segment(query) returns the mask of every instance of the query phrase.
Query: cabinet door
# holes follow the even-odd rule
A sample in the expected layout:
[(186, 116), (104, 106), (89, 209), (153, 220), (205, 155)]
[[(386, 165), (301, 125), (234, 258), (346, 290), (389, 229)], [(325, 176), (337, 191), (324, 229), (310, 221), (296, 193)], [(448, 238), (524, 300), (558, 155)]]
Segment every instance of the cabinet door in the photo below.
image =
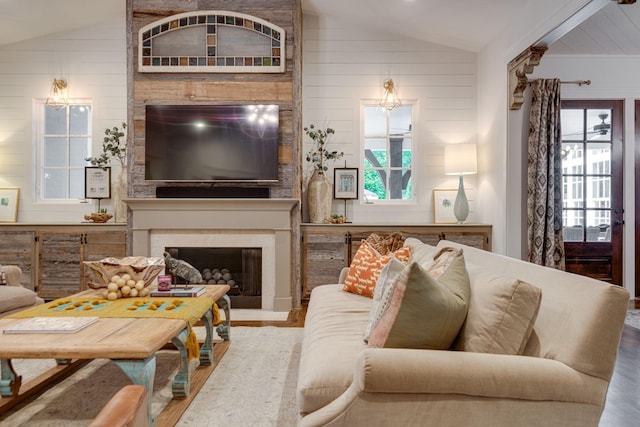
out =
[[(93, 231), (84, 233), (82, 249), (82, 261), (97, 261), (107, 257), (121, 258), (125, 256), (126, 248), (126, 233), (123, 231)], [(96, 280), (91, 277), (87, 269), (81, 263), (81, 289), (87, 289), (86, 283), (91, 280)]]
[(41, 231), (38, 238), (39, 260), (39, 280), (38, 295), (47, 300), (68, 296), (80, 290), (81, 265), (81, 257), (82, 243), (84, 236), (84, 232), (57, 232)]
[[(350, 239), (348, 257), (349, 263), (351, 262), (361, 244), (362, 240), (366, 239), (370, 234), (375, 233), (382, 237), (388, 236), (391, 232), (380, 231), (376, 230), (377, 231), (360, 232), (350, 233)], [(428, 232), (401, 232), (407, 237), (413, 237), (423, 242), (423, 243), (435, 246), (440, 239), (441, 233), (437, 231)]]
[(307, 296), (315, 286), (327, 284), (337, 283), (342, 268), (348, 266), (346, 255), (346, 234), (343, 232), (329, 233), (325, 232), (303, 232), (302, 256), (303, 266), (303, 296)]
[(31, 231), (2, 231), (0, 235), (2, 242), (0, 246), (0, 265), (17, 265), (22, 271), (21, 282), (23, 286), (35, 291), (36, 281), (34, 277), (36, 245), (35, 242), (35, 232)]

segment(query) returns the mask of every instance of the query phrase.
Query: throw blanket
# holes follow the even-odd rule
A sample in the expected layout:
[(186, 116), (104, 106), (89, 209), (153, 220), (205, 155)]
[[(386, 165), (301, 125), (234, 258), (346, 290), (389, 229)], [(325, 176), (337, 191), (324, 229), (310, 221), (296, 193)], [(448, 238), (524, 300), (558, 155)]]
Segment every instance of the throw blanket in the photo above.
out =
[(112, 301), (95, 298), (62, 298), (9, 315), (7, 318), (56, 317), (73, 317), (84, 316), (122, 318), (159, 318), (180, 319), (184, 320), (189, 328), (189, 334), (186, 345), (190, 360), (199, 357), (199, 345), (192, 328), (202, 317), (207, 311), (213, 307), (214, 315), (214, 322), (219, 319), (217, 306), (211, 298), (201, 297), (199, 298), (125, 298)]

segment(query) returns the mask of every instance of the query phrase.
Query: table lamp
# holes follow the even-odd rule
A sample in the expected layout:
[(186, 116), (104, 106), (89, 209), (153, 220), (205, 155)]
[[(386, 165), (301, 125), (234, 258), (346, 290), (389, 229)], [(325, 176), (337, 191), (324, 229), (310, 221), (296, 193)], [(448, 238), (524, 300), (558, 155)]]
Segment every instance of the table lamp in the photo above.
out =
[(476, 144), (449, 144), (445, 146), (445, 174), (450, 175), (459, 175), (459, 186), (458, 191), (454, 205), (454, 213), (458, 223), (462, 223), (467, 219), (469, 211), (468, 201), (465, 193), (464, 186), (463, 175), (477, 174), (477, 153)]

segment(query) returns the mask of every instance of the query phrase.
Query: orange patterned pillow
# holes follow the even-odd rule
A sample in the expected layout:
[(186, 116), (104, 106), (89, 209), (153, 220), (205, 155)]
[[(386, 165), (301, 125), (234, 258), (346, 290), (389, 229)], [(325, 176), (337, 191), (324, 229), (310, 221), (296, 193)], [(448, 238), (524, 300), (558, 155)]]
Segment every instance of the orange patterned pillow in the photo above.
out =
[(381, 255), (363, 239), (362, 242), (351, 263), (347, 276), (344, 282), (343, 290), (349, 292), (369, 297), (373, 297), (377, 280), (383, 267), (390, 261), (393, 255), (401, 262), (407, 264), (411, 253), (411, 247), (404, 247), (386, 255)]

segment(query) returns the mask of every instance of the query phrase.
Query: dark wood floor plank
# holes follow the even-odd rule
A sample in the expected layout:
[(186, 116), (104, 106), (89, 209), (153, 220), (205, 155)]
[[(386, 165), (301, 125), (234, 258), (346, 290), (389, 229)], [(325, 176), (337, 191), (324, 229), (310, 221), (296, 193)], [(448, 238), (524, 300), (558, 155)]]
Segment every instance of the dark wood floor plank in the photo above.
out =
[(640, 329), (625, 325), (623, 331), (614, 373), (608, 391), (606, 404), (600, 422), (600, 427), (623, 427), (640, 425)]

